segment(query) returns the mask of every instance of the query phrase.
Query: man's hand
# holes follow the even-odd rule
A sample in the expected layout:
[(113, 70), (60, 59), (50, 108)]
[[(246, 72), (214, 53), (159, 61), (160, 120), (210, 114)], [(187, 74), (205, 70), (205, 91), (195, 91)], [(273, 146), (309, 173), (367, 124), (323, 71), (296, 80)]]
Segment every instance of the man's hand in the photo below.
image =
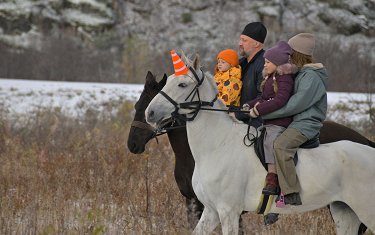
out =
[(246, 103), (243, 105), (241, 110), (244, 111), (249, 111), (250, 110), (250, 106)]

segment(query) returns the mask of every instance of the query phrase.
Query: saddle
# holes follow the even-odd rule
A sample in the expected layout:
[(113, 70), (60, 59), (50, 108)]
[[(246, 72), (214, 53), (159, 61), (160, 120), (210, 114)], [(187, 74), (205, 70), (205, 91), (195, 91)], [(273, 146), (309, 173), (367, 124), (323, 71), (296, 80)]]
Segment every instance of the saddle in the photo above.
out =
[[(266, 162), (265, 164), (264, 147), (263, 143), (264, 141), (264, 137), (266, 129), (264, 128), (263, 127), (260, 131), (260, 134), (256, 140), (254, 144), (254, 147), (256, 154), (260, 160), (265, 169), (268, 170), (268, 167)], [(309, 140), (308, 140), (300, 146), (300, 148), (309, 149), (318, 147), (320, 145), (319, 136), (318, 134), (317, 136)], [(298, 161), (298, 154), (296, 153), (293, 160), (295, 165), (297, 165)]]

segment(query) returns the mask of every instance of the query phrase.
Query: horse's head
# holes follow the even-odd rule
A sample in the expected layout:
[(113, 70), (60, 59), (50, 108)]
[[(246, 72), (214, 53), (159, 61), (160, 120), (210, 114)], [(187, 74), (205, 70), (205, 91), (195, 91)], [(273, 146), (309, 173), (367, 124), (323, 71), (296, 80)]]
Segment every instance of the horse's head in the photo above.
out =
[(146, 143), (155, 136), (154, 128), (147, 124), (145, 117), (145, 110), (150, 102), (156, 95), (165, 85), (167, 78), (166, 74), (163, 78), (159, 83), (156, 80), (154, 75), (150, 72), (148, 72), (146, 77), (146, 81), (144, 87), (144, 89), (135, 105), (135, 116), (130, 129), (128, 139), (128, 146), (129, 150), (133, 153), (140, 153), (144, 152)]
[[(207, 105), (207, 103), (211, 103), (216, 99), (217, 87), (211, 75), (204, 73), (201, 68), (198, 56), (192, 62), (186, 58), (184, 58), (185, 62), (182, 68), (175, 68), (175, 74), (168, 77), (166, 84), (160, 93), (154, 97), (146, 110), (146, 118), (147, 122), (156, 127), (158, 127), (166, 120), (172, 117), (181, 117), (182, 115), (186, 116), (188, 121), (195, 117), (200, 109), (198, 108), (192, 111), (191, 107), (198, 107)], [(177, 56), (179, 58), (174, 61), (174, 66), (182, 60)], [(172, 56), (176, 52), (172, 51)], [(181, 70), (185, 72), (180, 73)]]

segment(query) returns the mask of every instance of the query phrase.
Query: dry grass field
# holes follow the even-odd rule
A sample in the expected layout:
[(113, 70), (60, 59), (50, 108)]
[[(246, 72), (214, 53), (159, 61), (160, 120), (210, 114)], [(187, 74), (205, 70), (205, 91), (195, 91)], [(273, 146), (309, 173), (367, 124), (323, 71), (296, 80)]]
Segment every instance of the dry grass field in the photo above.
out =
[[(131, 103), (125, 103), (117, 115), (107, 120), (101, 120), (88, 114), (85, 120), (77, 120), (67, 117), (56, 111), (42, 110), (33, 118), (22, 124), (9, 121), (0, 115), (0, 234), (187, 234), (191, 232), (187, 222), (184, 199), (179, 192), (173, 176), (174, 162), (174, 155), (165, 136), (160, 137), (158, 145), (155, 140), (150, 142), (145, 153), (140, 155), (131, 154), (126, 147), (127, 136), (132, 117), (131, 113), (133, 108)], [(275, 225), (264, 227), (261, 215), (249, 214), (243, 215), (245, 234), (263, 234), (267, 235), (286, 234), (322, 234), (326, 235), (335, 234), (332, 220), (327, 209), (316, 211), (299, 215), (282, 216)], [(216, 229), (216, 233), (220, 234), (220, 229)]]

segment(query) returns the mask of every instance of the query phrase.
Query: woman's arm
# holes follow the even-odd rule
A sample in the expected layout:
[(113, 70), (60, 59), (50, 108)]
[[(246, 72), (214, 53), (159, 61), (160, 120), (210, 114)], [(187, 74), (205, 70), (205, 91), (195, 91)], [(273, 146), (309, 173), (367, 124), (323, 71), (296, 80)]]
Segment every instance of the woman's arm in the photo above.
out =
[(291, 96), (288, 102), (285, 106), (278, 110), (268, 114), (261, 117), (264, 119), (272, 119), (293, 116), (304, 111), (309, 108), (317, 102), (326, 94), (326, 90), (322, 80), (318, 77), (306, 76), (309, 74), (304, 74), (306, 75), (302, 77), (298, 87), (294, 95)]

